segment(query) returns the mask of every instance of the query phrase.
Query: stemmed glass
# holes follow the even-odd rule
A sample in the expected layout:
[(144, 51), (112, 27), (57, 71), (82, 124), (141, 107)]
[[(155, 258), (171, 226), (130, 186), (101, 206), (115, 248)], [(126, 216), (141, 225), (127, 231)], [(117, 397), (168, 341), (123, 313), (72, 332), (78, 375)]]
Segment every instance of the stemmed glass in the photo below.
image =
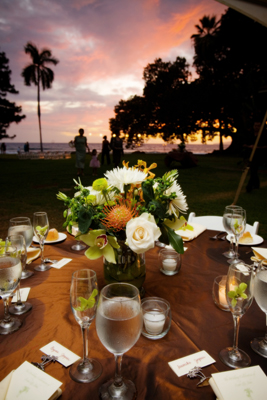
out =
[[(12, 236), (8, 236), (7, 240), (10, 245), (16, 247), (21, 263), (22, 271), (22, 273), (24, 269), (26, 264), (27, 258), (27, 252), (25, 240), (23, 235), (10, 235)], [(20, 287), (20, 282), (17, 287), (17, 300), (16, 304), (10, 306), (8, 311), (12, 314), (16, 315), (20, 315), (25, 313), (32, 309), (32, 305), (28, 302), (23, 302), (23, 304), (21, 300)]]
[(48, 217), (46, 212), (35, 212), (33, 216), (33, 225), (35, 236), (38, 238), (40, 246), (41, 252), (41, 264), (33, 268), (37, 271), (45, 271), (50, 269), (52, 267), (49, 265), (45, 264), (44, 257), (44, 243), (49, 231), (49, 224)]
[(72, 274), (70, 293), (70, 300), (72, 311), (76, 320), (79, 324), (81, 326), (83, 342), (83, 359), (81, 362), (80, 360), (73, 364), (69, 371), (70, 376), (74, 381), (84, 383), (90, 382), (95, 380), (102, 374), (102, 366), (97, 360), (88, 358), (88, 330), (96, 314), (96, 309), (99, 297), (98, 285), (95, 271), (87, 269), (77, 271)]
[[(30, 218), (26, 217), (16, 217), (11, 219), (10, 219), (9, 223), (8, 236), (12, 235), (16, 235), (19, 234), (24, 236), (26, 244), (26, 248), (29, 248), (32, 242), (33, 234), (33, 229), (32, 224)], [(25, 279), (35, 274), (31, 271), (24, 268), (22, 272), (22, 274), (21, 279)]]
[(22, 323), (19, 319), (15, 317), (11, 317), (9, 313), (9, 299), (13, 294), (17, 287), (20, 281), (22, 271), (20, 258), (19, 257), (16, 248), (9, 246), (2, 246), (0, 249), (0, 297), (2, 297), (4, 304), (4, 319), (0, 321), (0, 334), (8, 334), (17, 331), (21, 327)]
[(266, 330), (265, 337), (261, 337), (255, 338), (250, 343), (253, 350), (260, 355), (267, 358), (267, 265), (261, 262), (257, 269), (256, 273), (254, 277), (254, 297), (257, 303), (260, 308), (266, 315)]
[(136, 388), (132, 381), (123, 379), (121, 373), (121, 366), (123, 354), (133, 347), (139, 338), (142, 330), (143, 318), (141, 308), (140, 297), (138, 289), (132, 285), (124, 283), (114, 283), (104, 287), (101, 292), (99, 304), (97, 309), (96, 322), (96, 328), (98, 336), (100, 340), (107, 350), (114, 354), (116, 363), (115, 378), (108, 381), (100, 387), (100, 397), (105, 400), (112, 399), (129, 400), (135, 398), (136, 394)]
[(240, 322), (240, 318), (244, 315), (252, 303), (253, 299), (253, 271), (252, 267), (243, 263), (235, 263), (230, 265), (228, 272), (226, 284), (226, 296), (228, 304), (234, 320), (234, 340), (233, 347), (228, 347), (220, 351), (219, 356), (222, 362), (228, 366), (234, 368), (240, 368), (249, 366), (251, 362), (250, 357), (243, 351), (238, 348), (238, 338)]
[(235, 255), (233, 260), (228, 260), (229, 263), (238, 263), (242, 260), (239, 260), (238, 255), (238, 244), (240, 236), (244, 233), (246, 225), (246, 212), (243, 208), (239, 207), (240, 208), (235, 209), (232, 214), (231, 216), (230, 225), (235, 238)]
[(232, 258), (235, 256), (235, 252), (233, 248), (233, 243), (234, 235), (231, 228), (231, 220), (234, 210), (240, 208), (239, 206), (231, 205), (227, 206), (226, 205), (223, 215), (223, 224), (225, 231), (229, 234), (230, 240), (230, 246), (228, 251), (223, 253), (224, 256), (228, 258)]

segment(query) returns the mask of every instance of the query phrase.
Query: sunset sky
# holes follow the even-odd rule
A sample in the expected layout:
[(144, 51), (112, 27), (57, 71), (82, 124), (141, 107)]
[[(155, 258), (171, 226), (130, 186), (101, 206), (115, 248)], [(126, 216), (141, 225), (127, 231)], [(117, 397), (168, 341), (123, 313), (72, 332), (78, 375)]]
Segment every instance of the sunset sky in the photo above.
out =
[(80, 127), (84, 128), (89, 142), (101, 142), (103, 134), (110, 137), (109, 118), (114, 117), (114, 106), (121, 100), (136, 94), (141, 96), (144, 84), (142, 77), (145, 66), (160, 57), (165, 61), (174, 61), (177, 56), (185, 57), (191, 65), (194, 51), (190, 36), (196, 32), (195, 26), (204, 15), (216, 15), (218, 20), (227, 8), (214, 0), (0, 0), (0, 51), (6, 53), (12, 73), (11, 82), (20, 93), (16, 95), (7, 95), (8, 100), (22, 106), (22, 111), (27, 117), (17, 125), (12, 123), (6, 132), (10, 135), (17, 135), (15, 142), (39, 142), (39, 135), (37, 113), (37, 88), (33, 85), (26, 87), (20, 72), (31, 60), (30, 56), (25, 54), (24, 47), (29, 40), (40, 49), (49, 48), (54, 56), (61, 62), (56, 66), (52, 66), (55, 76), (52, 88), (41, 92), (41, 102), (43, 142), (65, 143), (73, 139)]

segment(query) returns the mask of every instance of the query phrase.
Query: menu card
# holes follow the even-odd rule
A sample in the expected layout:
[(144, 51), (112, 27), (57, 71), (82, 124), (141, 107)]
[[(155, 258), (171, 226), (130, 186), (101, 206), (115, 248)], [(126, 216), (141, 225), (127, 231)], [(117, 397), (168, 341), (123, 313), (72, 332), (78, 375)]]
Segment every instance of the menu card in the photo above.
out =
[(217, 373), (212, 374), (212, 378), (210, 378), (209, 383), (218, 399), (219, 400), (241, 400), (246, 399), (261, 400), (266, 399), (267, 393), (267, 378), (260, 366), (251, 367), (240, 369)]
[(53, 400), (58, 398), (62, 392), (60, 388), (62, 383), (36, 367), (29, 362), (25, 361), (20, 367), (10, 373), (0, 384), (0, 400), (12, 400), (16, 399), (23, 400)]

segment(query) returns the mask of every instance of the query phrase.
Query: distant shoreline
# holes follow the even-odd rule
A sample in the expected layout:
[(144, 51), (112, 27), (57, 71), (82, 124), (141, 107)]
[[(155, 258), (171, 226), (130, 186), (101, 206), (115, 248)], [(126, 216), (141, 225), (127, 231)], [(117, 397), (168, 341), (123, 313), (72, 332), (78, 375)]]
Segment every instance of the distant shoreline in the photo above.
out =
[[(124, 149), (125, 154), (137, 153), (162, 154), (166, 154), (173, 150), (179, 149), (177, 144), (152, 144), (146, 143), (139, 147), (132, 149)], [(212, 153), (215, 150), (219, 150), (219, 144), (193, 144), (191, 143), (186, 145), (186, 150), (196, 155), (203, 155)], [(75, 149), (69, 146), (68, 143), (43, 143), (43, 148), (44, 152), (66, 152), (71, 153), (75, 152)], [(24, 143), (20, 142), (9, 142), (3, 140), (2, 143), (5, 142), (6, 144), (6, 154), (13, 155), (19, 152), (24, 153)], [(101, 152), (102, 147), (102, 143), (89, 143), (90, 150), (96, 149), (98, 154)], [(35, 153), (40, 152), (40, 143), (30, 143), (30, 151)], [(228, 143), (223, 146), (225, 150), (230, 144)]]

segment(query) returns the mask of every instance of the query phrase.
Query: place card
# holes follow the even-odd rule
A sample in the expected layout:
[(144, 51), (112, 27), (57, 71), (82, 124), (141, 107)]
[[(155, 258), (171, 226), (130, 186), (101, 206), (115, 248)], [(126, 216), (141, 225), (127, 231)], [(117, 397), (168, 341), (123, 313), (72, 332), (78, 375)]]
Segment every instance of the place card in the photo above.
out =
[(212, 374), (212, 378), (210, 378), (209, 383), (218, 399), (223, 400), (251, 399), (256, 400), (262, 400), (266, 398), (267, 388), (267, 378), (260, 366), (251, 367), (228, 371), (216, 373)]
[(52, 342), (45, 346), (40, 349), (43, 352), (48, 355), (53, 356), (53, 355), (57, 357), (57, 361), (66, 367), (70, 366), (71, 365), (81, 358), (71, 351), (57, 342), (56, 341), (52, 341)]
[(203, 350), (204, 351), (197, 352), (188, 356), (172, 361), (168, 363), (169, 365), (176, 374), (180, 377), (186, 374), (193, 368), (197, 366), (200, 367), (204, 367), (211, 364), (215, 362), (215, 361), (207, 352)]
[(64, 258), (55, 263), (50, 265), (52, 267), (56, 269), (60, 269), (61, 268), (71, 261), (73, 260), (69, 258)]
[(52, 395), (56, 394), (56, 392), (59, 396), (62, 392), (59, 388), (62, 384), (62, 383), (41, 370), (37, 368), (26, 360), (23, 364), (7, 376), (1, 383), (1, 388), (2, 390), (2, 383), (5, 391), (1, 390), (0, 398), (2, 400), (13, 400), (19, 398), (19, 400), (46, 400), (50, 399)]
[[(21, 288), (19, 289), (20, 291), (21, 301), (24, 302), (26, 302), (30, 291), (30, 288)], [(15, 294), (13, 297), (11, 302), (14, 303), (18, 302), (17, 301), (17, 290)]]

